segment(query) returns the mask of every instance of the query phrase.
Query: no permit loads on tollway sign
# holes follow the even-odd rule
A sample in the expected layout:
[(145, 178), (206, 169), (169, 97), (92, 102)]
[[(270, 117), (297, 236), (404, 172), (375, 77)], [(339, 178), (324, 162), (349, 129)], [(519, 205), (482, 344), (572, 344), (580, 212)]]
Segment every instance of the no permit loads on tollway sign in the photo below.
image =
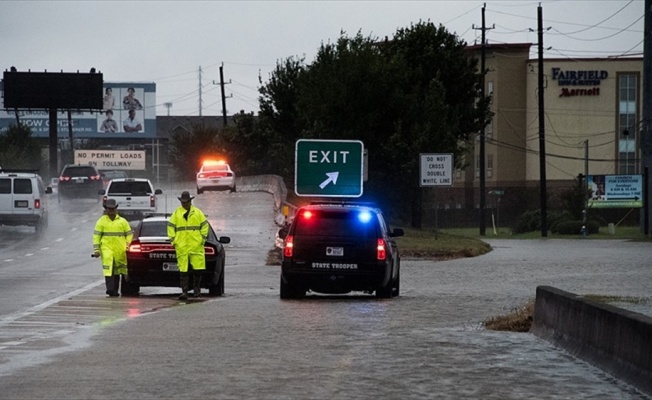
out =
[(299, 196), (344, 197), (360, 197), (363, 192), (363, 162), (364, 146), (361, 141), (343, 140), (321, 140), (301, 139), (296, 142), (295, 153), (295, 193)]

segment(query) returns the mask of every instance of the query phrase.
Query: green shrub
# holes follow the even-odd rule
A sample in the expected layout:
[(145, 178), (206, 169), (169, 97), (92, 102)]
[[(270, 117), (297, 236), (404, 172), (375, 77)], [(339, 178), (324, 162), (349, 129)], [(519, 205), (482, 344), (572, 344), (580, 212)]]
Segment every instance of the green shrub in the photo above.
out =
[[(541, 214), (540, 210), (536, 210), (532, 211), (528, 211), (522, 214), (512, 228), (512, 233), (524, 233), (536, 231), (541, 229)], [(563, 221), (567, 221), (572, 219), (571, 213), (567, 211), (562, 211), (554, 210), (548, 212), (547, 221), (548, 229), (553, 232), (552, 227)]]
[[(582, 228), (584, 224), (581, 220), (573, 220), (569, 221), (561, 221), (555, 224), (555, 230), (550, 229), (552, 233), (563, 235), (578, 235), (582, 234)], [(599, 223), (595, 221), (587, 221), (586, 225), (588, 229), (588, 234), (594, 234), (599, 232)]]

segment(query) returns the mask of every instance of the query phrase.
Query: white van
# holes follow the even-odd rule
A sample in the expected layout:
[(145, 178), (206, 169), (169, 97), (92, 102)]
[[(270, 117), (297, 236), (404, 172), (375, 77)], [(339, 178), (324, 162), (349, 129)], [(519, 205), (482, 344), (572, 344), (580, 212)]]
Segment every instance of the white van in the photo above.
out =
[(47, 194), (53, 193), (51, 187), (45, 187), (39, 174), (28, 172), (18, 172), (4, 171), (0, 170), (0, 225), (5, 225), (18, 226), (22, 225), (35, 227), (36, 232), (40, 232), (43, 227), (47, 225)]

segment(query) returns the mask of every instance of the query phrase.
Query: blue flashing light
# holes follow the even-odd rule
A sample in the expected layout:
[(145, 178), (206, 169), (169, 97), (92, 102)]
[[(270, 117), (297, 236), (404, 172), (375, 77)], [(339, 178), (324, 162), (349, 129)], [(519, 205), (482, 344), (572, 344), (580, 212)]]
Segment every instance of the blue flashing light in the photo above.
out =
[(358, 218), (360, 222), (365, 223), (369, 222), (371, 220), (372, 216), (370, 212), (368, 211), (363, 211), (358, 214)]

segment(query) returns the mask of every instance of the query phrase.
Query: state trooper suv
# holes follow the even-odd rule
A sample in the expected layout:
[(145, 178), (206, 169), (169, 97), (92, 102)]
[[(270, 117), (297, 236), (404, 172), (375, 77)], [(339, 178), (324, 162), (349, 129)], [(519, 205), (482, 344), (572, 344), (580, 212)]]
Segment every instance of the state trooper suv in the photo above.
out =
[(398, 228), (391, 230), (388, 226), (380, 209), (366, 204), (344, 202), (338, 203), (324, 202), (302, 207), (297, 211), (289, 230), (285, 235), (283, 253), (280, 284), (280, 299), (286, 299), (304, 297), (307, 291), (330, 294), (343, 294), (355, 291), (361, 291), (369, 294), (373, 293), (380, 298), (390, 298), (400, 294), (400, 255), (394, 237), (405, 235), (403, 229)]

